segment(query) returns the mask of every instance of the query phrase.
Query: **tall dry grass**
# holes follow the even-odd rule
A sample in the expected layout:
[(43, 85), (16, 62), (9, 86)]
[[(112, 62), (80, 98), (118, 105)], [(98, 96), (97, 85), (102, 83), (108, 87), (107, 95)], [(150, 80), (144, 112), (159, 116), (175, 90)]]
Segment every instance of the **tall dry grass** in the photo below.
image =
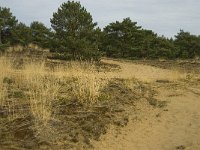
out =
[(73, 74), (73, 76), (75, 79), (75, 81), (72, 86), (72, 90), (74, 94), (79, 101), (84, 104), (93, 104), (97, 102), (100, 95), (102, 89), (106, 86), (108, 82), (108, 78), (106, 78), (106, 75), (102, 76), (96, 69), (94, 64), (88, 63), (80, 65), (77, 71), (77, 74)]
[(79, 62), (71, 61), (73, 62), (69, 62), (64, 68), (63, 66), (59, 66), (54, 73), (58, 78), (62, 81), (68, 78), (72, 78), (73, 80), (72, 84), (70, 85), (72, 90), (73, 94), (79, 102), (86, 105), (90, 105), (95, 103), (98, 102), (98, 99), (100, 95), (102, 89), (107, 85), (108, 81), (106, 74), (103, 74), (98, 71), (94, 62)]
[(4, 82), (6, 78), (10, 77), (12, 69), (12, 67), (11, 60), (10, 60), (5, 57), (0, 57), (0, 105), (3, 106), (5, 104), (7, 96), (7, 87), (5, 83)]
[(36, 121), (42, 122), (42, 123), (46, 124), (52, 117), (52, 103), (56, 98), (58, 94), (60, 86), (52, 72), (47, 72), (45, 68), (45, 63), (43, 62), (32, 62), (25, 65), (23, 72), (24, 76), (24, 81), (26, 84), (27, 88), (29, 91), (29, 97), (31, 109), (31, 111)]
[(49, 49), (44, 49), (35, 44), (32, 43), (27, 46), (17, 45), (9, 47), (5, 50), (8, 54), (9, 53), (22, 52), (27, 50), (27, 48), (31, 49), (35, 51), (41, 51), (46, 52), (44, 51), (49, 52)]
[(15, 101), (12, 101), (8, 99), (10, 90), (9, 87), (11, 83), (12, 85), (13, 73), (13, 64), (11, 59), (6, 57), (0, 56), (0, 108), (7, 108), (8, 113), (11, 114), (8, 117), (9, 120), (11, 120), (15, 118), (16, 116), (14, 111)]
[[(71, 89), (71, 91), (75, 98), (81, 103), (85, 105), (89, 105), (93, 104), (97, 102), (100, 95), (101, 91), (108, 83), (108, 79), (105, 74), (99, 73), (96, 68), (95, 63), (91, 62), (76, 62), (74, 61), (63, 64), (58, 65), (53, 69), (46, 66), (46, 61), (39, 61), (41, 62), (31, 60), (24, 62), (23, 67), (17, 68), (12, 66), (13, 61), (5, 57), (0, 57), (0, 66), (1, 70), (0, 79), (0, 99), (1, 105), (8, 99), (7, 94), (7, 89), (6, 85), (3, 80), (6, 78), (13, 78), (15, 86), (21, 89), (27, 89), (27, 92), (26, 92), (31, 112), (37, 122), (42, 122), (45, 124), (54, 117), (52, 115), (53, 109), (52, 105), (57, 99), (61, 85), (61, 82), (65, 82)], [(73, 82), (68, 82), (68, 79), (73, 79)], [(12, 102), (12, 99), (8, 100)], [(8, 105), (12, 103), (6, 104)]]

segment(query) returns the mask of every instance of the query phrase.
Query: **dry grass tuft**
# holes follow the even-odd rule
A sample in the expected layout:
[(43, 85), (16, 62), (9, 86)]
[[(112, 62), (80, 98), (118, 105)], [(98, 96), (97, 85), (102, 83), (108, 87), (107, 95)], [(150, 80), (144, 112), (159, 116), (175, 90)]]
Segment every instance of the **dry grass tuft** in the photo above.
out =
[(79, 101), (83, 104), (93, 104), (97, 102), (101, 92), (102, 88), (105, 87), (108, 82), (107, 83), (107, 79), (104, 78), (103, 80), (102, 76), (99, 73), (94, 70), (92, 70), (91, 68), (87, 70), (83, 70), (78, 73), (78, 75), (75, 75), (75, 81), (72, 86), (73, 93)]
[(8, 60), (8, 59), (4, 57), (0, 57), (0, 104), (1, 106), (4, 105), (7, 97), (7, 87), (5, 83), (4, 82), (6, 78), (10, 77), (11, 71), (12, 66), (10, 60)]
[(98, 102), (98, 98), (100, 94), (102, 88), (108, 83), (108, 79), (106, 76), (106, 74), (101, 74), (101, 73), (97, 71), (95, 64), (96, 63), (90, 62), (73, 62), (75, 61), (68, 63), (67, 67), (63, 67), (59, 66), (54, 73), (59, 79), (63, 81), (64, 80), (67, 78), (73, 78), (74, 82), (70, 85), (72, 89), (73, 94), (80, 103), (87, 105), (93, 104), (97, 102)]
[[(4, 78), (8, 78), (12, 77), (15, 82), (15, 86), (22, 89), (24, 88), (27, 89), (27, 97), (29, 100), (29, 104), (31, 109), (31, 113), (32, 113), (36, 121), (46, 123), (53, 118), (52, 113), (53, 111), (52, 104), (56, 99), (59, 93), (60, 85), (62, 83), (67, 83), (70, 88), (72, 93), (77, 100), (84, 105), (89, 105), (93, 104), (97, 102), (100, 95), (102, 89), (108, 83), (108, 79), (105, 74), (99, 73), (96, 68), (95, 63), (91, 62), (70, 62), (63, 65), (63, 64), (58, 65), (57, 67), (53, 69), (46, 66), (46, 62), (44, 61), (37, 62), (32, 60), (24, 63), (22, 68), (18, 69), (12, 67), (12, 61), (5, 57), (1, 57), (0, 62), (1, 71), (0, 78), (0, 95), (1, 105), (7, 99), (6, 94), (7, 96), (7, 88), (3, 82)], [(73, 82), (68, 83), (68, 79), (73, 79)]]
[(50, 120), (52, 119), (52, 102), (55, 101), (59, 91), (59, 84), (53, 75), (46, 75), (44, 70), (43, 69), (42, 64), (40, 65), (34, 65), (36, 66), (30, 65), (33, 67), (31, 68), (25, 68), (24, 72), (26, 73), (25, 76), (25, 82), (27, 85), (28, 90), (29, 88), (29, 97), (31, 109), (31, 111), (36, 121), (37, 121), (41, 122), (45, 124)]
[(15, 52), (22, 52), (24, 49), (24, 47), (20, 45), (15, 45), (15, 46), (7, 48), (6, 51), (6, 52), (10, 53)]
[[(22, 126), (18, 127), (19, 134), (23, 133), (27, 134), (33, 131), (33, 136), (42, 144), (58, 143), (62, 145), (64, 144), (60, 142), (68, 142), (68, 141), (77, 143), (79, 139), (86, 141), (82, 135), (91, 134), (91, 136), (99, 134), (104, 131), (104, 124), (109, 123), (110, 117), (114, 115), (104, 115), (104, 112), (111, 112), (119, 116), (119, 112), (125, 111), (122, 107), (126, 107), (136, 100), (142, 98), (147, 99), (150, 104), (159, 107), (164, 106), (164, 102), (159, 102), (154, 98), (155, 92), (147, 86), (149, 86), (156, 81), (163, 83), (178, 81), (183, 78), (186, 78), (191, 81), (194, 77), (191, 75), (186, 76), (177, 71), (172, 71), (144, 65), (139, 65), (117, 61), (108, 61), (107, 64), (117, 64), (121, 70), (109, 71), (108, 70), (100, 71), (97, 65), (93, 62), (76, 62), (78, 61), (66, 62), (62, 61), (54, 62), (48, 60), (40, 61), (41, 59), (34, 60), (34, 58), (25, 58), (18, 60), (12, 60), (7, 57), (0, 57), (0, 111), (4, 110), (4, 108), (9, 109), (9, 113), (6, 114), (2, 113), (0, 114), (8, 118), (7, 122), (12, 124), (13, 119), (18, 119)], [(18, 108), (23, 109), (24, 116), (14, 116), (10, 122), (9, 116), (19, 110)], [(19, 90), (17, 98), (11, 95)], [(112, 79), (120, 79), (113, 83), (109, 82), (114, 80)], [(69, 136), (67, 136), (61, 133), (64, 132), (69, 133)], [(118, 116), (112, 122), (116, 121), (118, 124)], [(107, 100), (111, 100), (111, 104), (107, 103)], [(27, 124), (22, 123), (23, 119), (24, 119)], [(123, 119), (122, 125), (127, 120)], [(28, 138), (24, 135), (21, 139)], [(104, 102), (102, 103), (98, 103), (101, 100)], [(17, 64), (19, 60), (22, 63)], [(114, 103), (117, 105), (115, 109)], [(80, 129), (76, 127), (80, 125)], [(97, 103), (100, 104), (98, 105), (93, 105)], [(22, 131), (24, 127), (26, 129)]]

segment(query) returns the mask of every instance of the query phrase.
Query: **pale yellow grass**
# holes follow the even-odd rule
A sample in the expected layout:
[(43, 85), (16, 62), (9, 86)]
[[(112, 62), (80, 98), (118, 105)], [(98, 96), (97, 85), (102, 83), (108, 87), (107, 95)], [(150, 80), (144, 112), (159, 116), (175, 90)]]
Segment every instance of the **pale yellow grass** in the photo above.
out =
[(22, 71), (24, 75), (24, 80), (21, 82), (24, 82), (29, 90), (29, 97), (31, 109), (33, 115), (36, 120), (45, 124), (52, 118), (52, 102), (55, 101), (59, 91), (59, 87), (60, 87), (57, 81), (52, 72), (47, 72), (45, 69), (44, 62), (35, 63), (37, 62), (32, 62), (30, 63), (25, 65), (25, 67)]
[(6, 51), (7, 53), (16, 52), (22, 52), (24, 49), (24, 47), (20, 45), (15, 45), (15, 46), (7, 48)]
[(69, 63), (68, 64), (68, 65), (64, 67), (62, 66), (57, 67), (55, 72), (54, 73), (60, 80), (64, 80), (67, 78), (73, 78), (74, 81), (71, 86), (72, 86), (72, 91), (77, 100), (83, 104), (88, 105), (93, 104), (97, 102), (100, 95), (101, 90), (107, 85), (108, 81), (108, 79), (105, 73), (103, 74), (97, 71), (94, 62), (77, 62), (73, 61)]
[(5, 50), (7, 53), (20, 52), (24, 52), (22, 51), (27, 50), (27, 48), (31, 49), (35, 51), (38, 51), (49, 52), (49, 49), (44, 49), (35, 44), (32, 44), (32, 43), (26, 46), (18, 45), (17, 45), (9, 47)]
[(103, 62), (111, 64), (116, 64), (120, 66), (121, 68), (122, 69), (118, 72), (114, 73), (112, 72), (108, 74), (108, 76), (113, 78), (115, 77), (117, 78), (130, 79), (134, 78), (144, 82), (154, 82), (158, 80), (160, 80), (175, 81), (179, 80), (184, 79), (186, 78), (186, 74), (182, 73), (178, 71), (174, 71), (165, 69), (162, 69), (146, 65), (136, 64), (129, 62), (117, 61), (113, 60), (109, 60), (105, 59), (107, 60), (103, 60)]
[(12, 82), (13, 75), (12, 60), (9, 58), (4, 57), (0, 57), (0, 107), (3, 106), (3, 107), (7, 107), (9, 114), (12, 114), (10, 115), (9, 115), (8, 119), (11, 120), (15, 118), (16, 116), (13, 110), (14, 104), (15, 106), (15, 101), (8, 101), (9, 89), (9, 87), (8, 89), (10, 83), (8, 82)]
[(4, 105), (7, 97), (7, 87), (5, 83), (4, 85), (4, 82), (5, 78), (10, 76), (11, 72), (11, 64), (10, 60), (9, 60), (4, 57), (0, 57), (0, 104), (3, 105)]
[(75, 75), (74, 76), (76, 80), (73, 85), (73, 92), (76, 97), (84, 104), (92, 104), (97, 102), (100, 95), (101, 90), (107, 85), (108, 81), (108, 79), (104, 77), (99, 73), (96, 71), (94, 66), (90, 66), (89, 63), (86, 69), (85, 67), (85, 70), (80, 71)]
[(106, 80), (102, 78), (95, 69), (94, 63), (84, 62), (71, 62), (65, 66), (59, 65), (56, 69), (52, 70), (46, 67), (45, 66), (45, 62), (32, 62), (25, 65), (25, 67), (22, 71), (25, 76), (25, 82), (30, 90), (30, 99), (31, 109), (33, 114), (38, 120), (42, 120), (43, 122), (47, 122), (51, 118), (52, 110), (52, 101), (54, 101), (58, 95), (60, 86), (59, 81), (66, 82), (67, 79), (72, 78), (74, 82), (70, 83), (73, 94), (79, 102), (85, 105), (89, 105), (94, 103), (98, 101), (98, 97), (100, 96), (100, 92), (102, 88), (107, 84)]
[[(17, 69), (12, 66), (13, 61), (6, 57), (0, 57), (0, 66), (1, 70), (0, 79), (0, 94), (1, 106), (3, 105), (2, 103), (9, 99), (5, 96), (7, 95), (7, 88), (3, 81), (6, 78), (12, 78), (19, 89), (20, 88), (24, 88), (28, 89), (28, 95), (31, 111), (36, 121), (46, 124), (49, 120), (53, 118), (52, 114), (53, 110), (52, 105), (55, 100), (57, 100), (57, 95), (58, 97), (60, 86), (61, 88), (60, 82), (67, 82), (71, 88), (73, 94), (77, 100), (81, 103), (85, 105), (89, 105), (97, 102), (100, 95), (101, 90), (108, 82), (107, 77), (101, 74), (97, 71), (95, 66), (93, 62), (70, 62), (65, 64), (59, 65), (54, 69), (45, 66), (46, 62), (44, 61), (39, 62), (33, 61), (26, 62), (21, 69)], [(68, 83), (68, 79), (73, 79), (73, 82)]]

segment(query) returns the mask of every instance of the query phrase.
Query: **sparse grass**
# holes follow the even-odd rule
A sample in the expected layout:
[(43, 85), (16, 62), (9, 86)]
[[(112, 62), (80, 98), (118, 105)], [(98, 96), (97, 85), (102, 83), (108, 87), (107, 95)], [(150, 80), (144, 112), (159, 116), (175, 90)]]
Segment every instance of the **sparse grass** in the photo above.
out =
[(59, 84), (53, 75), (51, 75), (51, 72), (49, 75), (45, 74), (44, 68), (43, 67), (43, 63), (38, 65), (35, 65), (31, 64), (30, 68), (25, 68), (25, 70), (23, 70), (25, 73), (25, 83), (27, 87), (29, 93), (29, 97), (31, 109), (31, 111), (33, 115), (36, 120), (45, 124), (52, 118), (52, 102), (55, 101), (56, 98), (59, 91)]
[[(69, 62), (64, 64), (60, 64), (56, 65), (52, 68), (45, 61), (25, 60), (21, 66), (16, 68), (15, 65), (17, 60), (11, 60), (5, 57), (0, 57), (0, 72), (1, 70), (0, 79), (0, 111), (5, 111), (6, 116), (9, 122), (16, 120), (18, 118), (25, 118), (30, 115), (33, 119), (33, 123), (31, 127), (34, 131), (35, 137), (43, 141), (55, 140), (54, 134), (58, 134), (54, 130), (54, 128), (51, 124), (51, 122), (57, 120), (55, 113), (59, 107), (54, 105), (61, 103), (57, 97), (61, 95), (60, 88), (64, 88), (62, 89), (65, 90), (65, 86), (72, 90), (68, 91), (63, 91), (67, 94), (71, 94), (76, 99), (78, 103), (89, 106), (95, 103), (99, 100), (100, 93), (103, 87), (106, 86), (107, 80), (105, 77), (96, 70), (94, 63), (90, 62)], [(68, 80), (73, 81), (68, 83)], [(24, 108), (24, 111), (20, 110)]]
[(15, 46), (7, 48), (6, 51), (6, 52), (10, 53), (15, 52), (22, 52), (24, 49), (24, 47), (20, 45), (15, 45)]
[(0, 106), (4, 105), (6, 101), (7, 95), (8, 95), (7, 92), (7, 87), (5, 81), (7, 79), (9, 79), (11, 71), (11, 63), (9, 59), (8, 61), (8, 59), (4, 57), (0, 57)]
[(124, 82), (126, 87), (133, 91), (137, 89), (137, 90), (142, 91), (142, 85), (139, 81), (134, 78), (132, 79), (126, 79)]
[[(15, 91), (20, 91), (19, 89), (25, 89), (27, 90), (23, 93), (29, 101), (30, 108), (32, 113), (36, 120), (41, 121), (45, 123), (52, 119), (52, 112), (54, 111), (52, 107), (52, 103), (56, 101), (59, 94), (59, 90), (63, 83), (71, 90), (64, 93), (68, 94), (70, 93), (78, 102), (84, 105), (89, 106), (98, 102), (101, 98), (100, 99), (102, 89), (107, 86), (108, 82), (113, 78), (124, 78), (126, 87), (130, 89), (139, 93), (143, 92), (142, 84), (135, 79), (134, 75), (130, 75), (132, 70), (137, 76), (138, 72), (133, 71), (137, 71), (137, 68), (133, 68), (130, 70), (131, 67), (125, 65), (124, 72), (119, 73), (117, 72), (99, 72), (94, 62), (79, 62), (73, 61), (62, 64), (63, 63), (59, 63), (52, 68), (48, 66), (45, 61), (36, 61), (32, 60), (23, 62), (22, 68), (14, 68), (12, 65), (12, 61), (5, 57), (1, 57), (0, 61), (0, 65), (2, 73), (0, 75), (0, 93), (1, 107), (2, 104), (8, 96), (7, 89), (6, 85), (14, 81), (15, 86), (19, 88), (18, 89), (14, 89), (11, 95), (15, 95), (15, 98), (20, 98), (20, 93)], [(162, 73), (163, 78), (167, 76), (167, 80), (175, 80), (180, 78), (180, 72), (173, 72), (166, 74)], [(11, 106), (12, 100), (6, 104)], [(70, 78), (73, 82), (67, 82)]]
[[(54, 141), (57, 137), (53, 134), (57, 134), (50, 122), (54, 122), (58, 119), (55, 117), (55, 113), (60, 106), (54, 106), (60, 103), (58, 97), (63, 93), (60, 93), (61, 87), (63, 91), (68, 88), (71, 89), (63, 92), (70, 95), (70, 98), (74, 97), (77, 102), (77, 104), (81, 104), (87, 107), (99, 101), (99, 97), (102, 89), (107, 85), (108, 80), (103, 72), (101, 75), (97, 70), (95, 63), (91, 62), (69, 62), (52, 66), (48, 66), (48, 62), (42, 61), (38, 61), (30, 59), (30, 61), (24, 60), (20, 67), (15, 67), (17, 60), (11, 60), (7, 57), (0, 57), (0, 67), (2, 72), (0, 75), (0, 111), (6, 111), (6, 113), (3, 112), (6, 116), (9, 122), (16, 120), (18, 118), (27, 118), (27, 116), (33, 119), (33, 123), (31, 127), (34, 131), (36, 137), (42, 141)], [(21, 109), (24, 109), (23, 115), (19, 114)]]
[(78, 66), (81, 67), (76, 69), (78, 69), (77, 74), (73, 74), (75, 81), (72, 85), (72, 89), (73, 93), (76, 97), (82, 104), (86, 104), (89, 105), (97, 102), (100, 95), (101, 90), (105, 87), (107, 83), (108, 83), (107, 78), (104, 77), (99, 73), (95, 70), (95, 66), (92, 64), (91, 64), (87, 63), (89, 64), (84, 64), (84, 67)]
[(100, 95), (101, 90), (107, 85), (109, 79), (107, 77), (105, 73), (103, 74), (98, 71), (97, 70), (97, 69), (94, 62), (77, 62), (71, 61), (65, 66), (59, 66), (55, 69), (54, 74), (60, 81), (65, 82), (67, 78), (68, 80), (69, 78), (73, 79), (73, 83), (72, 81), (69, 86), (70, 86), (72, 92), (76, 99), (77, 100), (81, 103), (85, 105), (88, 105), (93, 104), (97, 102)]
[[(15, 86), (19, 88), (23, 88), (27, 89), (26, 95), (29, 100), (29, 104), (33, 115), (35, 119), (46, 123), (51, 119), (52, 115), (52, 103), (55, 101), (62, 83), (68, 83), (68, 79), (73, 79), (73, 82), (69, 83), (71, 85), (67, 85), (71, 88), (72, 95), (73, 94), (77, 101), (84, 105), (88, 105), (88, 106), (97, 102), (101, 91), (104, 86), (108, 83), (108, 79), (106, 78), (105, 74), (101, 74), (97, 71), (95, 66), (93, 62), (70, 62), (64, 65), (59, 65), (54, 69), (47, 67), (45, 61), (41, 61), (37, 62), (32, 60), (24, 63), (22, 69), (17, 69), (12, 66), (12, 62), (8, 59), (4, 57), (1, 57), (0, 62), (2, 72), (0, 76), (0, 80), (1, 96), (0, 94), (1, 103), (5, 101), (7, 93), (5, 85), (10, 83), (14, 81)], [(19, 94), (23, 94), (15, 91), (18, 90), (12, 89), (15, 90), (10, 95), (14, 94), (16, 98), (20, 98)], [(12, 75), (12, 79), (10, 78)]]
[(26, 46), (18, 45), (12, 46), (7, 48), (5, 51), (7, 52), (5, 53), (20, 53), (24, 51), (28, 48), (29, 49), (31, 49), (35, 51), (42, 51), (46, 52), (44, 51), (49, 52), (49, 50), (48, 49), (44, 49), (38, 46), (39, 45), (31, 44), (30, 44)]
[[(8, 112), (2, 117), (6, 117), (8, 125), (11, 121), (11, 126), (18, 125), (19, 133), (27, 131), (34, 135), (39, 142), (55, 143), (59, 145), (63, 145), (62, 141), (67, 145), (69, 140), (73, 146), (80, 141), (85, 141), (91, 138), (97, 139), (101, 134), (105, 132), (107, 124), (112, 123), (124, 126), (127, 122), (126, 109), (140, 99), (146, 99), (150, 105), (161, 108), (165, 106), (166, 102), (155, 99), (155, 94), (151, 85), (152, 82), (158, 84), (157, 82), (165, 84), (182, 79), (193, 80), (193, 76), (187, 76), (179, 72), (144, 66), (139, 66), (130, 63), (116, 64), (115, 70), (109, 69), (112, 64), (107, 65), (105, 62), (102, 69), (100, 64), (97, 65), (93, 62), (70, 61), (70, 62), (41, 59), (34, 59), (26, 58), (21, 61), (16, 58), (12, 60), (7, 57), (0, 57), (0, 116), (2, 110), (6, 108)], [(23, 115), (18, 114), (21, 109), (24, 109)], [(9, 130), (15, 130), (12, 128)], [(121, 66), (116, 68), (116, 66)]]

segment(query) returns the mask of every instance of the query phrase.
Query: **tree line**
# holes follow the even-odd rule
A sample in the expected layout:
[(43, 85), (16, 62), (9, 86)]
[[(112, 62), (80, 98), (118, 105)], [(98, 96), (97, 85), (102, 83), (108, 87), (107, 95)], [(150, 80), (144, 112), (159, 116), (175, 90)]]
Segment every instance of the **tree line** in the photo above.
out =
[(190, 59), (195, 58), (200, 56), (200, 36), (193, 35), (182, 30), (176, 35), (174, 39), (170, 38), (170, 39), (163, 36), (159, 36), (151, 30), (144, 29), (129, 18), (125, 18), (121, 21), (118, 21), (111, 23), (101, 30), (93, 20), (92, 15), (78, 2), (72, 1), (64, 2), (53, 15), (50, 20), (52, 29), (48, 28), (42, 23), (37, 21), (32, 22), (29, 26), (18, 21), (9, 8), (0, 7), (0, 49), (1, 51), (5, 50), (7, 46), (21, 45), (25, 47), (31, 43), (35, 44), (43, 48), (48, 48), (52, 52), (57, 53), (56, 57), (62, 59), (90, 59), (99, 60), (103, 56), (118, 58), (139, 59), (143, 58), (152, 59), (162, 58), (169, 59), (177, 59), (175, 58)]

